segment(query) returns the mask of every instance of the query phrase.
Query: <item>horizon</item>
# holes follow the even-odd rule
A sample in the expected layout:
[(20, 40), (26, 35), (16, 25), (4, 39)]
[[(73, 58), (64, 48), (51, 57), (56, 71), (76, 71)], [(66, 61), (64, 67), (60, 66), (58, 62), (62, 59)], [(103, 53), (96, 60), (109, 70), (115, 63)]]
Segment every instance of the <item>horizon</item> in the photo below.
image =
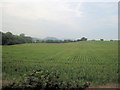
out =
[[(44, 38), (34, 37), (33, 37), (29, 35), (27, 35), (24, 33), (16, 34), (14, 34), (11, 32), (13, 35), (16, 35), (25, 34), (25, 37), (26, 36), (31, 37), (33, 39), (43, 40), (47, 38), (56, 38), (58, 40), (74, 40), (81, 39), (83, 37), (87, 38), (88, 41), (91, 40), (101, 41), (99, 40), (102, 39), (105, 41), (116, 40), (114, 41), (118, 40), (117, 41), (120, 39), (106, 39), (102, 38), (96, 39), (98, 38), (94, 39), (90, 39), (84, 36), (77, 38), (60, 38), (52, 36), (48, 36)], [(5, 33), (7, 32), (4, 32), (0, 31), (0, 32)], [(9, 32), (9, 31), (8, 30), (8, 32)]]

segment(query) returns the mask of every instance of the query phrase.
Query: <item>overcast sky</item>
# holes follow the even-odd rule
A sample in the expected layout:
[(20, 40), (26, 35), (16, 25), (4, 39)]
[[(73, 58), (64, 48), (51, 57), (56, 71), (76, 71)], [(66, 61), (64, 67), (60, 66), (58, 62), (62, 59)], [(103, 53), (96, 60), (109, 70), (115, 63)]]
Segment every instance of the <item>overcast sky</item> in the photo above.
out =
[(116, 2), (72, 2), (66, 1), (68, 2), (64, 2), (61, 0), (49, 0), (51, 1), (34, 2), (30, 2), (10, 3), (4, 3), (3, 6), (4, 6), (2, 15), (3, 29), (2, 31), (5, 32), (9, 31), (15, 34), (25, 33), (27, 35), (34, 37), (40, 38), (44, 38), (48, 36), (52, 37), (56, 37), (60, 39), (63, 38), (67, 38), (73, 39), (80, 38), (84, 36), (88, 38), (89, 39), (98, 39), (102, 38), (107, 39), (117, 39), (118, 37), (118, 3)]

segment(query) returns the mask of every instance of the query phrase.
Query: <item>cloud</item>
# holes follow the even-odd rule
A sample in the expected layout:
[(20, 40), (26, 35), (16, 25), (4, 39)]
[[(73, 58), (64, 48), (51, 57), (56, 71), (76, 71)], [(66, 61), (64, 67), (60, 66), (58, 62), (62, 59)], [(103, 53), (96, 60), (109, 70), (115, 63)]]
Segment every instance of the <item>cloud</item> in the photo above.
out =
[(74, 8), (70, 8), (68, 7), (72, 4), (68, 3), (70, 4), (63, 2), (65, 3), (61, 2), (56, 2), (53, 0), (52, 0), (48, 2), (30, 3), (8, 3), (4, 6), (6, 6), (6, 8), (4, 8), (4, 12), (9, 15), (22, 18), (27, 19), (37, 20), (38, 19), (43, 19), (47, 20), (56, 21), (66, 24), (73, 26), (75, 25), (71, 20), (71, 18), (78, 17), (82, 17), (82, 11), (79, 10), (81, 5), (81, 3), (73, 9)]
[(55, 21), (70, 27), (74, 29), (74, 30), (78, 30), (76, 29), (80, 28), (80, 25), (76, 24), (76, 22), (74, 22), (73, 18), (78, 17), (78, 18), (82, 18), (83, 17), (83, 13), (80, 9), (82, 5), (82, 3), (75, 3), (75, 7), (73, 8), (69, 8), (73, 6), (73, 3), (68, 3), (68, 1), (66, 2), (62, 2), (58, 0), (57, 1), (53, 0), (45, 1), (40, 0), (42, 1), (37, 3), (36, 2), (28, 3), (29, 2), (17, 3), (4, 3), (4, 14), (8, 14), (7, 15), (16, 17), (25, 19), (32, 20), (34, 21), (40, 19), (38, 20), (42, 19), (50, 21)]
[[(58, 37), (67, 38), (78, 38), (81, 36), (89, 36), (89, 38), (96, 37), (102, 37), (100, 36), (102, 35), (104, 36), (106, 34), (103, 34), (100, 35), (100, 32), (108, 33), (110, 34), (108, 37), (111, 37), (112, 33), (116, 32), (117, 30), (117, 11), (116, 7), (117, 3), (84, 3), (74, 2), (70, 2), (67, 0), (63, 1), (57, 0), (47, 0), (49, 1), (31, 2), (11, 3), (2, 3), (4, 4), (3, 13), (3, 18), (4, 30), (6, 31), (10, 30), (16, 33), (18, 33), (22, 32), (29, 35), (39, 37), (54, 36), (60, 38)], [(112, 37), (116, 37), (117, 34), (113, 34), (115, 35)], [(107, 36), (108, 35), (106, 35), (105, 39)]]

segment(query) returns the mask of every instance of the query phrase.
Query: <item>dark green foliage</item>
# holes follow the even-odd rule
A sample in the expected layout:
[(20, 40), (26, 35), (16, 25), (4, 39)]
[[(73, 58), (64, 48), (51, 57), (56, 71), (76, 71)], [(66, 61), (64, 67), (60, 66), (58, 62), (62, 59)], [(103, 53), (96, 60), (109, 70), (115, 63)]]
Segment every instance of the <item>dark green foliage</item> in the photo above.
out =
[(73, 42), (75, 41), (71, 40), (67, 39), (69, 40), (63, 40), (65, 41), (59, 40), (33, 40), (33, 43), (64, 43)]
[(87, 41), (87, 38), (83, 37), (82, 38), (77, 40), (78, 41)]
[(59, 74), (61, 73), (55, 71), (53, 72), (47, 71), (49, 70), (44, 70), (40, 69), (40, 70), (33, 71), (33, 72), (26, 75), (25, 73), (24, 77), (25, 75), (25, 79), (21, 81), (18, 82), (20, 83), (14, 82), (10, 84), (6, 87), (2, 87), (5, 88), (24, 88), (22, 89), (28, 88), (32, 88), (36, 89), (34, 88), (41, 89), (50, 88), (54, 89), (67, 88), (67, 89), (74, 88), (84, 89), (88, 87), (90, 84), (91, 83), (86, 82), (82, 83), (84, 82), (80, 82), (80, 79), (76, 79), (75, 81), (71, 80), (67, 81), (64, 79), (60, 78)]
[(0, 45), (2, 45), (2, 32), (0, 32)]
[(69, 42), (73, 42), (74, 41), (67, 39), (69, 40), (64, 40), (65, 43)]
[(82, 36), (81, 41), (87, 41), (87, 38), (83, 37)]
[(64, 40), (49, 40), (51, 39), (47, 40), (33, 40), (35, 39), (27, 36), (24, 35), (26, 34), (21, 33), (23, 34), (18, 35), (14, 35), (10, 32), (8, 32), (4, 33), (0, 32), (1, 36), (0, 34), (1, 38), (0, 39), (2, 38), (2, 45), (12, 45), (16, 44), (29, 43), (67, 43), (72, 42), (83, 41), (87, 41), (87, 38), (83, 37), (79, 40), (79, 38), (77, 41), (68, 39)]
[(15, 35), (14, 35), (10, 32), (5, 32), (7, 33), (2, 33), (2, 45), (11, 45), (18, 44), (27, 43), (31, 43), (32, 42), (32, 38), (30, 37), (25, 36), (25, 34)]
[(100, 41), (104, 41), (104, 39), (100, 39)]

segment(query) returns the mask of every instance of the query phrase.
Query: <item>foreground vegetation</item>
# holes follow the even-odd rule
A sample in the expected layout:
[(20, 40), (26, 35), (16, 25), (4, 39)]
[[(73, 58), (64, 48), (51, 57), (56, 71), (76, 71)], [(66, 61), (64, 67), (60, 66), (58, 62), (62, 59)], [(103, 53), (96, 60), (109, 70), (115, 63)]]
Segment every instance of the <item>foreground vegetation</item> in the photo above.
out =
[[(3, 46), (2, 68), (3, 72), (2, 71), (3, 76), (3, 80), (12, 81), (10, 82), (17, 81), (16, 83), (21, 83), (18, 81), (26, 81), (20, 85), (36, 86), (38, 85), (42, 85), (42, 87), (53, 84), (53, 86), (56, 85), (61, 88), (66, 87), (67, 89), (67, 85), (70, 88), (78, 88), (82, 87), (86, 85), (101, 85), (117, 83), (118, 79), (118, 42), (116, 41), (88, 41), (86, 42), (63, 43), (41, 43), (23, 44), (8, 46)], [(35, 85), (35, 83), (30, 84), (30, 80), (34, 82), (38, 82)], [(31, 80), (31, 78), (34, 79), (36, 80)], [(37, 73), (39, 75), (36, 77)], [(27, 77), (27, 81), (26, 80), (26, 75)], [(51, 82), (51, 84), (50, 83), (47, 82)], [(44, 79), (39, 79), (42, 78)]]

